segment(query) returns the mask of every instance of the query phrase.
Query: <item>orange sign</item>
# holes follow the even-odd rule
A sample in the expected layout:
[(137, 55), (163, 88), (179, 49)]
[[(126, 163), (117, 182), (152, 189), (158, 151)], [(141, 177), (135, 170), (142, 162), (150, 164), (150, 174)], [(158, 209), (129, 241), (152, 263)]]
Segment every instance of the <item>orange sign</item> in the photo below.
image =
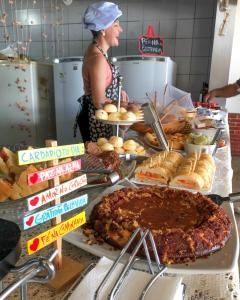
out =
[(27, 242), (27, 248), (28, 254), (32, 254), (36, 252), (55, 241), (63, 236), (69, 232), (84, 224), (86, 222), (86, 218), (85, 211), (84, 211), (67, 220), (48, 230), (35, 237), (28, 241)]

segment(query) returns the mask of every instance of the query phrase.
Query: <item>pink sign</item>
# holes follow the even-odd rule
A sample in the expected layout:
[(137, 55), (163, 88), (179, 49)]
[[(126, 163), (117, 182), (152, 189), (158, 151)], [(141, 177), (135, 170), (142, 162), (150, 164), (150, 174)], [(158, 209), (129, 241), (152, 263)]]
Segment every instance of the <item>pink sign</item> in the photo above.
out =
[(81, 159), (80, 159), (73, 161), (52, 167), (41, 171), (29, 174), (28, 175), (28, 185), (32, 185), (45, 181), (52, 179), (55, 177), (64, 175), (65, 174), (77, 171), (81, 169)]

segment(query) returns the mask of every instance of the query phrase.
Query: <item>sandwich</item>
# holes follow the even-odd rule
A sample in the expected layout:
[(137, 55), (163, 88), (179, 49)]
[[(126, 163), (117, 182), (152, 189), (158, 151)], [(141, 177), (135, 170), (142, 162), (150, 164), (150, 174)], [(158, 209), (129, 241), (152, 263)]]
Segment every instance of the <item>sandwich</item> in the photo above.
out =
[(182, 171), (172, 178), (169, 185), (175, 187), (183, 187), (191, 189), (197, 189), (199, 190), (203, 188), (204, 184), (205, 183), (203, 178), (202, 177), (202, 176), (195, 172), (186, 172), (185, 175), (183, 171)]
[(153, 167), (155, 168), (140, 166), (135, 170), (135, 178), (141, 181), (148, 182), (148, 181), (152, 182), (151, 181), (157, 182), (163, 184), (167, 184), (171, 176), (171, 172), (167, 169), (165, 169), (161, 167)]

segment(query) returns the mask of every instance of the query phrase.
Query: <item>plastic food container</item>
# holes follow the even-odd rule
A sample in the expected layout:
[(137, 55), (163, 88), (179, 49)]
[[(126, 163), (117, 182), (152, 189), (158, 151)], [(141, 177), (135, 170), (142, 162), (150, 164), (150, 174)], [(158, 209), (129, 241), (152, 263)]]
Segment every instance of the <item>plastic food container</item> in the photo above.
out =
[(216, 144), (210, 145), (200, 145), (188, 143), (184, 143), (184, 149), (186, 153), (202, 153), (200, 152), (209, 153), (207, 154), (212, 155), (216, 147)]

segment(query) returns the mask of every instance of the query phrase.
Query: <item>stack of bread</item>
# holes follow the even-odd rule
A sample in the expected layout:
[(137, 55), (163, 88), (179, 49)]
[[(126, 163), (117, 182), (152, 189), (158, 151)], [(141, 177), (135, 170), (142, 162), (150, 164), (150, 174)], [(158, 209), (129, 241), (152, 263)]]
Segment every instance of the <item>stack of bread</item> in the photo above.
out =
[(135, 178), (141, 181), (152, 181), (164, 184), (168, 184), (169, 181), (173, 176), (176, 171), (176, 170), (182, 159), (182, 155), (180, 153), (172, 151), (162, 151), (162, 152), (154, 154), (137, 167), (135, 171)]
[(133, 122), (139, 120), (140, 122), (143, 118), (143, 114), (141, 110), (140, 109), (130, 110), (125, 109), (127, 108), (121, 107), (119, 111), (118, 110), (116, 105), (112, 104), (105, 104), (105, 106), (101, 109), (96, 110), (95, 115), (96, 119), (102, 120), (115, 121), (131, 121)]
[[(18, 166), (17, 159), (17, 154), (5, 147), (0, 150), (0, 202), (8, 199), (15, 200), (25, 197), (38, 192), (49, 187), (47, 181), (39, 183), (29, 186), (27, 180), (28, 174), (34, 173), (42, 169), (47, 166), (44, 164), (40, 164), (30, 165)], [(67, 174), (60, 177), (60, 182), (68, 180), (72, 178), (72, 174)], [(68, 158), (68, 159), (61, 160), (61, 163), (66, 163), (72, 160)]]
[(135, 173), (135, 178), (140, 181), (148, 183), (159, 183), (169, 185), (173, 187), (178, 187), (190, 189), (201, 190), (208, 190), (211, 185), (215, 171), (215, 163), (213, 159), (209, 154), (205, 153), (198, 154), (194, 153), (189, 154), (184, 157), (180, 153), (172, 151), (163, 151), (153, 155), (136, 168)]
[(108, 151), (113, 151), (113, 150), (119, 154), (129, 153), (131, 154), (144, 155), (147, 153), (146, 152), (143, 146), (142, 146), (134, 140), (133, 139), (129, 139), (124, 141), (123, 138), (115, 136), (111, 136), (109, 140), (105, 138), (100, 138), (97, 140), (97, 144), (103, 152)]
[(170, 182), (170, 186), (177, 187), (184, 187), (193, 189), (204, 190), (208, 190), (211, 185), (215, 171), (215, 163), (211, 155), (204, 153), (198, 154), (200, 153), (190, 153), (183, 159), (177, 170), (175, 175)]

